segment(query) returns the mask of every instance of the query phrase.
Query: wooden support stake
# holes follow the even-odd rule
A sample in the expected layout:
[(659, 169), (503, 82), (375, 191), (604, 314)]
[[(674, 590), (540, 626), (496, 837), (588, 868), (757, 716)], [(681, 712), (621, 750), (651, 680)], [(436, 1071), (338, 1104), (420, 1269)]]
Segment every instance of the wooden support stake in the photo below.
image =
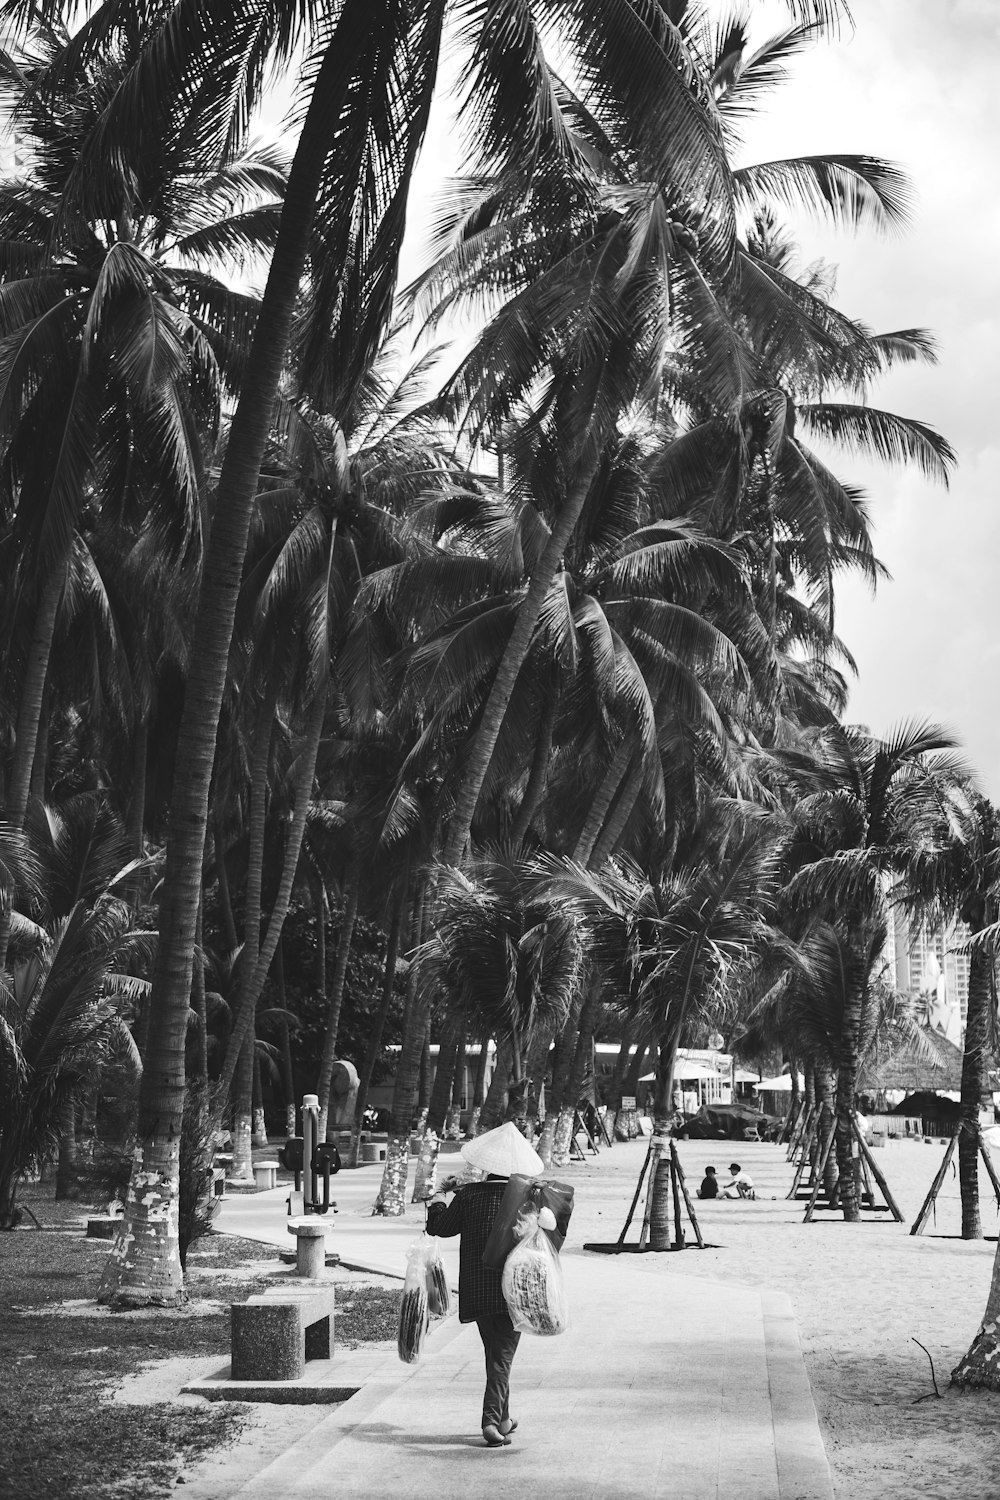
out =
[(620, 1248), (623, 1244), (628, 1230), (634, 1216), (641, 1192), (643, 1181), (650, 1163), (654, 1143), (651, 1139), (639, 1176), (637, 1184), (624, 1226), (617, 1241), (616, 1248)]
[(998, 1207), (1000, 1207), (1000, 1182), (981, 1134), (977, 1129), (978, 1148), (992, 1184), (997, 1201)]
[(957, 1144), (961, 1126), (957, 1126), (946, 1150), (944, 1157), (916, 1219), (910, 1230), (911, 1236), (922, 1233), (924, 1226), (938, 1195)]
[(671, 1141), (670, 1148), (675, 1170), (687, 1210), (688, 1216), (694, 1231), (699, 1249), (705, 1247), (699, 1224), (686, 1183), (685, 1175), (681, 1166), (675, 1142)]
[(678, 1176), (678, 1166), (675, 1153), (670, 1151), (670, 1172), (674, 1211), (675, 1241), (675, 1249), (680, 1250), (684, 1248), (685, 1242), (681, 1216), (681, 1206)]
[(853, 1132), (859, 1144), (860, 1151), (863, 1157), (867, 1162), (889, 1208), (897, 1222), (904, 1222), (904, 1217), (893, 1195), (885, 1177), (875, 1160), (857, 1122), (856, 1116), (852, 1113), (851, 1120)]
[(813, 1142), (819, 1126), (819, 1117), (817, 1113), (810, 1121), (807, 1131), (802, 1140), (801, 1154), (796, 1169), (791, 1187), (785, 1198), (794, 1199), (798, 1192), (807, 1163), (810, 1159)]
[(836, 1133), (836, 1115), (831, 1118), (831, 1124), (829, 1134), (822, 1150), (810, 1199), (805, 1212), (804, 1222), (811, 1222), (816, 1203), (822, 1186), (824, 1174), (830, 1154), (832, 1150)]
[(812, 1104), (804, 1105), (801, 1111), (791, 1138), (786, 1159), (790, 1161), (794, 1159), (799, 1148), (805, 1138), (809, 1133), (814, 1122), (817, 1107), (814, 1101)]

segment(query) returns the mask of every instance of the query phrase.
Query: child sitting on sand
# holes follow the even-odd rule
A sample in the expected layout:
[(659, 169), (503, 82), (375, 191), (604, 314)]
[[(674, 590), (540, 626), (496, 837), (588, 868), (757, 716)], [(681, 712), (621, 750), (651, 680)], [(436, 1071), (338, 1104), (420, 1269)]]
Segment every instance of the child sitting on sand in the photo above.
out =
[(732, 1175), (730, 1181), (725, 1184), (723, 1191), (726, 1198), (742, 1198), (755, 1199), (756, 1195), (753, 1180), (741, 1167), (739, 1163), (731, 1163), (729, 1169)]
[(705, 1166), (705, 1175), (699, 1188), (697, 1196), (701, 1199), (709, 1199), (716, 1198), (719, 1194), (719, 1185), (716, 1174), (715, 1166)]

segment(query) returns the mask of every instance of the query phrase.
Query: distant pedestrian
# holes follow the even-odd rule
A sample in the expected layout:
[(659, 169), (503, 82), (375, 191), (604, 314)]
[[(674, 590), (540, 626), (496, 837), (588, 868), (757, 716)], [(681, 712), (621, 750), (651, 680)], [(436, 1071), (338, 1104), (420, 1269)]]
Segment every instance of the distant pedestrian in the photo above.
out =
[(703, 1199), (713, 1199), (719, 1196), (719, 1185), (715, 1167), (710, 1165), (705, 1167), (705, 1175), (698, 1190), (698, 1198)]
[[(488, 1447), (508, 1446), (517, 1423), (509, 1413), (509, 1383), (511, 1366), (520, 1338), (511, 1321), (502, 1290), (502, 1271), (487, 1268), (481, 1260), (510, 1176), (515, 1173), (537, 1176), (544, 1170), (543, 1162), (512, 1121), (462, 1145), (461, 1155), (469, 1165), (488, 1174), (485, 1181), (459, 1185), (455, 1177), (446, 1177), (430, 1202), (426, 1228), (431, 1235), (446, 1237), (460, 1235), (459, 1314), (461, 1323), (476, 1322), (484, 1346), (486, 1369), (486, 1384), (482, 1413), (482, 1434)], [(444, 1199), (448, 1192), (456, 1193), (450, 1205)]]

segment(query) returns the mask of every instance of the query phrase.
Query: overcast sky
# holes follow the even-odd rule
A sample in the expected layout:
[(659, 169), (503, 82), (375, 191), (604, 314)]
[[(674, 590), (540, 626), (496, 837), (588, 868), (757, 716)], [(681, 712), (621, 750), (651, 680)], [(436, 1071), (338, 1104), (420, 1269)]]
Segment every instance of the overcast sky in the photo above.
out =
[(996, 705), (1000, 660), (1000, 509), (997, 500), (1000, 449), (997, 282), (1000, 277), (1000, 197), (997, 179), (997, 109), (1000, 90), (1000, 0), (855, 0), (855, 33), (832, 45), (826, 42), (793, 64), (794, 80), (776, 96), (772, 116), (754, 132), (753, 157), (838, 149), (890, 157), (908, 169), (917, 193), (912, 227), (901, 240), (813, 233), (807, 249), (838, 264), (837, 301), (844, 311), (879, 329), (927, 326), (939, 340), (939, 364), (892, 375), (873, 396), (874, 403), (932, 423), (958, 449), (959, 465), (949, 493), (910, 472), (867, 469), (844, 457), (835, 464), (841, 477), (857, 479), (870, 493), (877, 552), (893, 575), (873, 603), (860, 585), (841, 584), (839, 627), (860, 666), (848, 716), (881, 732), (905, 717), (922, 716), (942, 722), (958, 734), (987, 791), (1000, 801), (1000, 718)]

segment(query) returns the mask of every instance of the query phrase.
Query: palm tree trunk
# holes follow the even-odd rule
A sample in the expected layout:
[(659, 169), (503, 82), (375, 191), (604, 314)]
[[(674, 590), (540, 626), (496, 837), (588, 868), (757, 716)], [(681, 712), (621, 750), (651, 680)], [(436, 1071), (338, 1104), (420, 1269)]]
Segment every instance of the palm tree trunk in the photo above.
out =
[[(318, 68), (289, 173), (277, 239), (219, 481), (201, 587), (176, 755), (153, 987), (150, 1045), (140, 1087), (136, 1159), (121, 1233), (107, 1261), (99, 1298), (116, 1306), (176, 1301), (183, 1293), (177, 1233), (178, 1154), (184, 1103), (184, 1048), (201, 871), (216, 742), (240, 586), (260, 472), (291, 333), (323, 178), (345, 105), (357, 83), (352, 61), (360, 60), (384, 35), (372, 0), (345, 0), (332, 36)], [(414, 150), (426, 126), (425, 114), (416, 121), (409, 149)], [(342, 160), (342, 171), (360, 175), (360, 161)], [(228, 1087), (242, 1041), (239, 1037), (226, 1081)], [(367, 152), (367, 138), (356, 150)]]
[(619, 788), (627, 773), (632, 755), (632, 743), (626, 738), (619, 744), (603, 777), (576, 842), (573, 854), (574, 860), (586, 867), (590, 866), (594, 845), (600, 834)]
[(203, 943), (203, 900), (199, 904), (196, 932), (196, 951), (194, 957), (192, 984), (192, 1007), (197, 1015), (198, 1035), (196, 1053), (197, 1062), (196, 1077), (207, 1081), (208, 1073), (208, 1052), (207, 1009), (204, 956), (202, 951)]
[(480, 1133), (488, 1131), (503, 1123), (506, 1107), (507, 1092), (513, 1063), (513, 1044), (508, 1038), (498, 1043), (495, 1063), (490, 1082), (480, 1115), (478, 1127)]
[(406, 1182), (408, 1166), (410, 1129), (418, 1097), (424, 1044), (431, 1003), (430, 993), (416, 988), (412, 982), (394, 1089), (385, 1167), (379, 1192), (372, 1214), (386, 1216), (401, 1216), (405, 1211)]
[(432, 1081), (432, 1074), (430, 1050), (431, 1044), (430, 1040), (432, 1023), (431, 1016), (428, 1015), (424, 1035), (421, 1054), (417, 1106), (419, 1116), (418, 1133), (422, 1133), (427, 1127), (427, 1117), (429, 1109)]
[(360, 1136), (374, 1069), (380, 1049), (384, 1028), (393, 999), (395, 975), (399, 954), (400, 942), (408, 898), (405, 887), (396, 903), (390, 927), (379, 1008), (370, 1031), (360, 1078), (355, 1114), (355, 1128), (352, 1146), (352, 1165), (356, 1167), (360, 1151)]
[(838, 1059), (835, 1102), (836, 1122), (836, 1150), (841, 1208), (845, 1222), (860, 1222), (860, 1208), (857, 1178), (854, 1171), (853, 1154), (854, 1139), (852, 1123), (859, 1065), (859, 1042), (865, 996), (861, 986), (854, 986), (846, 997), (838, 1042)]
[(564, 1166), (569, 1162), (574, 1116), (588, 1067), (591, 1063), (593, 1038), (601, 1013), (603, 998), (603, 989), (601, 981), (592, 977), (587, 989), (579, 1015), (579, 1022), (573, 1058), (560, 1099), (553, 1143), (552, 1160), (555, 1165)]
[[(36, 752), (53, 638), (66, 578), (66, 566), (64, 562), (55, 566), (45, 580), (36, 609), (32, 640), (29, 649), (17, 716), (15, 747), (5, 811), (6, 821), (18, 830), (23, 826)], [(5, 944), (0, 966), (6, 957)]]
[(55, 1190), (55, 1200), (74, 1200), (78, 1195), (78, 1157), (76, 1120), (77, 1112), (76, 1098), (67, 1095), (60, 1111), (60, 1122)]
[(221, 826), (216, 822), (213, 832), (220, 918), (227, 954), (233, 954), (239, 946), (239, 941), (233, 909), (226, 857), (226, 849)]
[[(978, 945), (970, 951), (969, 984), (961, 1086), (961, 1108), (959, 1145), (959, 1176), (962, 1210), (962, 1239), (982, 1239), (983, 1234), (980, 1213), (978, 1176), (979, 1170), (979, 1113), (984, 1099), (984, 1078), (987, 1055), (992, 994), (989, 954)], [(970, 929), (976, 934), (985, 923), (981, 917)]]
[(232, 1166), (230, 1175), (235, 1181), (245, 1183), (253, 1180), (252, 1159), (252, 1127), (253, 1073), (255, 1042), (254, 1027), (244, 1033), (233, 1085), (233, 1098)]
[(263, 1149), (267, 1147), (266, 1120), (263, 1101), (263, 1091), (259, 1052), (255, 1046), (253, 1066), (252, 1097), (252, 1125), (251, 1144), (254, 1149)]
[[(23, 828), (36, 750), (53, 637), (66, 577), (66, 564), (60, 564), (54, 568), (47, 578), (36, 608), (33, 637), (29, 650), (18, 710), (14, 755), (4, 812), (5, 820), (18, 831)], [(11, 912), (5, 903), (0, 915), (0, 972), (6, 967), (11, 927)]]
[(39, 721), (35, 754), (31, 774), (30, 795), (40, 800), (45, 800), (49, 742), (49, 722), (51, 698), (51, 684), (46, 681)]
[(478, 1133), (482, 1110), (485, 1101), (486, 1085), (486, 1073), (489, 1059), (490, 1037), (485, 1033), (481, 1039), (470, 1104), (470, 1113), (466, 1131), (466, 1139), (474, 1139)]
[(552, 1083), (546, 1103), (546, 1112), (537, 1148), (546, 1170), (552, 1167), (556, 1129), (567, 1088), (574, 1058), (579, 1020), (583, 1004), (583, 994), (579, 993), (574, 999), (565, 1024), (555, 1040)]
[(443, 1132), (451, 1102), (456, 1060), (464, 1024), (464, 1013), (455, 1012), (448, 1015), (442, 1028), (437, 1062), (428, 1107), (427, 1128), (440, 1136)]
[(463, 1013), (461, 1020), (459, 1039), (455, 1054), (451, 1095), (451, 1103), (446, 1120), (445, 1139), (458, 1141), (461, 1137), (461, 1115), (467, 1065), (467, 1015)]
[(466, 760), (466, 769), (459, 786), (449, 824), (443, 862), (452, 866), (460, 863), (468, 840), (479, 797), (515, 685), (525, 659), (542, 606), (562, 563), (564, 554), (585, 505), (597, 464), (596, 458), (588, 454), (587, 459), (578, 463), (576, 477), (559, 511), (549, 540), (518, 611), (516, 620), (496, 673)]
[(559, 1022), (555, 1017), (548, 1025), (538, 1027), (538, 1034), (533, 1038), (528, 1051), (525, 1070), (526, 1082), (523, 1113), (525, 1133), (532, 1138), (539, 1111), (539, 1101), (547, 1072), (551, 1047)]
[(129, 808), (128, 832), (132, 859), (141, 859), (144, 851), (144, 831), (147, 777), (148, 738), (149, 732), (148, 719), (144, 717), (135, 725), (133, 741), (133, 771), (131, 795)]
[(325, 1139), (326, 1126), (329, 1116), (329, 1101), (339, 1028), (339, 1022), (346, 985), (346, 975), (360, 901), (360, 862), (356, 854), (352, 853), (345, 875), (345, 903), (338, 941), (328, 1005), (327, 1021), (316, 1092), (320, 1102), (320, 1138)]
[(986, 1307), (981, 1323), (971, 1346), (952, 1372), (951, 1381), (953, 1385), (968, 1389), (987, 1389), (1000, 1392), (1000, 1242), (994, 1258), (992, 1276)]
[[(316, 935), (315, 961), (316, 965), (315, 980), (316, 993), (319, 1000), (328, 1004), (327, 985), (327, 920), (329, 905), (325, 883), (321, 876), (315, 873), (310, 880), (310, 889), (312, 894)], [(348, 873), (348, 879), (356, 882), (355, 862), (352, 860)]]
[[(286, 1137), (293, 1137), (296, 1133), (297, 1112), (294, 1076), (289, 1027), (287, 1014), (283, 1014), (280, 1021), (282, 1046), (281, 1059), (281, 1072), (285, 1106), (285, 1117)], [(288, 1010), (284, 961), (284, 939), (282, 935), (276, 950), (274, 968), (280, 1009), (284, 1012)]]
[(252, 1000), (252, 1007), (240, 1009), (229, 1043), (220, 1079), (223, 1092), (230, 1087), (241, 1045), (243, 1030), (250, 1025), (281, 935), (298, 867), (325, 713), (326, 682), (317, 691), (311, 707), (303, 745), (297, 757), (294, 789), (294, 813), (285, 846), (278, 886), (248, 994)]
[(558, 698), (554, 679), (544, 700), (532, 764), (521, 803), (511, 829), (511, 842), (514, 848), (521, 847), (531, 827), (546, 787), (558, 704)]
[(633, 759), (617, 800), (593, 848), (588, 864), (591, 869), (600, 869), (615, 852), (624, 834), (627, 825), (641, 793), (644, 771), (641, 756)]
[[(816, 1099), (819, 1107), (818, 1128), (814, 1143), (813, 1174), (818, 1170), (818, 1159), (831, 1124), (835, 1120), (834, 1085), (831, 1075), (825, 1066), (818, 1066), (815, 1075)], [(838, 1159), (835, 1152), (830, 1151), (824, 1170), (824, 1190), (829, 1204), (833, 1202), (838, 1183)]]

